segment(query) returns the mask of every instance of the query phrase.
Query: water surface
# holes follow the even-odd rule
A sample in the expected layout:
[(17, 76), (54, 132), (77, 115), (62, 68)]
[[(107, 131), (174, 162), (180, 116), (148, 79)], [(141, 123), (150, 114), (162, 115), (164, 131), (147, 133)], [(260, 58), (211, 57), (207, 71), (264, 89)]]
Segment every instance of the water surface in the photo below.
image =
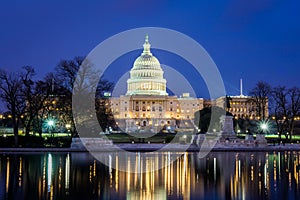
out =
[[(184, 153), (180, 158), (168, 165), (173, 153), (146, 153), (147, 157), (141, 157), (141, 153), (126, 155), (121, 155), (117, 153), (104, 153), (103, 156), (108, 158), (109, 163), (115, 163), (116, 170), (109, 164), (105, 166), (88, 153), (54, 153), (0, 154), (0, 199), (282, 199), (300, 199), (299, 175), (300, 171), (300, 152), (254, 152), (250, 153), (218, 152), (210, 153), (207, 157), (200, 159), (196, 153)], [(159, 170), (154, 170), (161, 162), (166, 163), (167, 166)], [(121, 164), (124, 170), (119, 170)]]

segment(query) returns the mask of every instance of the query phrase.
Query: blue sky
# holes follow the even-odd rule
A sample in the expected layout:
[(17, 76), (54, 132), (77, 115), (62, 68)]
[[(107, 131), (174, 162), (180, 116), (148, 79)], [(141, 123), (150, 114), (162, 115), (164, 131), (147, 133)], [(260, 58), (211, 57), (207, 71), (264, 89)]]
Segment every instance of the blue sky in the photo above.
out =
[[(71, 59), (76, 56), (85, 56), (102, 41), (115, 34), (129, 29), (141, 27), (162, 27), (179, 31), (193, 38), (205, 48), (217, 65), (223, 78), (228, 95), (239, 95), (239, 79), (243, 78), (245, 94), (254, 86), (256, 82), (262, 80), (266, 81), (273, 85), (300, 86), (299, 82), (300, 66), (300, 1), (294, 0), (254, 0), (176, 1), (151, 0), (146, 1), (136, 0), (110, 1), (86, 1), (72, 0), (61, 1), (55, 0), (49, 1), (29, 0), (25, 1), (17, 0), (13, 1), (5, 0), (1, 2), (0, 13), (0, 67), (11, 71), (20, 69), (23, 65), (30, 65), (36, 68), (38, 77), (43, 77), (47, 72), (51, 72), (61, 59)], [(134, 58), (139, 52), (131, 53), (128, 58), (121, 58), (117, 62), (120, 71), (130, 69)], [(154, 51), (157, 58), (166, 62), (169, 66), (176, 65), (166, 54)], [(141, 46), (145, 37), (141, 36)], [(197, 94), (207, 96), (205, 92)], [(189, 72), (185, 72), (189, 77)], [(191, 79), (196, 78), (191, 75)]]

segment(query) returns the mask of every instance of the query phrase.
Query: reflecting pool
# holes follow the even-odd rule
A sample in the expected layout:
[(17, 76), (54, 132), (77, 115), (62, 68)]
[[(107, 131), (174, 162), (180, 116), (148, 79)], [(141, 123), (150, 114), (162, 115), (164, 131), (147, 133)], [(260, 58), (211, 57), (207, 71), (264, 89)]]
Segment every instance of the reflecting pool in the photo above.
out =
[[(249, 153), (223, 152), (213, 152), (204, 158), (199, 158), (197, 153), (185, 153), (176, 160), (172, 160), (173, 153), (137, 153), (133, 154), (105, 153), (102, 156), (107, 158), (107, 166), (101, 163), (88, 153), (44, 153), (0, 154), (0, 199), (148, 199), (250, 199), (300, 199), (299, 175), (300, 171), (300, 152), (286, 152), (253, 152)], [(164, 168), (156, 170), (156, 166), (162, 162), (166, 164)], [(121, 165), (124, 170), (119, 170)]]

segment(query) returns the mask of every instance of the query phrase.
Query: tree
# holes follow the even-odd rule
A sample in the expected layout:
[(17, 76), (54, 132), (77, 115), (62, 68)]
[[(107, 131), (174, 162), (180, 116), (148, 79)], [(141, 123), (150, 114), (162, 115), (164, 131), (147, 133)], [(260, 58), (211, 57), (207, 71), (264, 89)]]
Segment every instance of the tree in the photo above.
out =
[(268, 108), (268, 100), (271, 93), (271, 87), (268, 83), (261, 81), (257, 83), (255, 87), (251, 90), (250, 95), (253, 96), (253, 99), (256, 106), (256, 115), (260, 117), (263, 120), (265, 120), (267, 115), (266, 116), (266, 112)]
[(47, 82), (41, 81), (33, 81), (32, 79), (35, 74), (35, 72), (33, 68), (29, 66), (26, 66), (22, 68), (26, 70), (23, 76), (23, 87), (22, 92), (26, 100), (26, 106), (24, 111), (24, 115), (23, 122), (25, 129), (25, 135), (29, 137), (29, 133), (33, 128), (33, 123), (37, 121), (36, 119), (39, 117), (39, 113), (43, 111), (41, 110), (46, 108), (44, 107), (45, 103), (45, 102), (48, 97), (50, 92), (50, 88)]
[[(76, 130), (74, 118), (76, 118), (76, 123), (79, 124), (88, 123), (89, 115), (95, 112), (95, 107), (97, 116), (101, 115), (101, 119), (108, 119), (109, 112), (103, 112), (104, 110), (109, 111), (105, 107), (107, 104), (107, 99), (103, 98), (103, 91), (109, 91), (113, 88), (113, 84), (102, 78), (97, 76), (97, 72), (94, 68), (92, 63), (82, 57), (76, 57), (72, 60), (63, 60), (56, 66), (55, 70), (55, 75), (59, 80), (59, 86), (61, 90), (65, 90), (65, 99), (64, 103), (63, 108), (66, 108), (64, 114), (65, 117), (71, 120), (73, 129), (74, 131), (73, 136), (77, 136), (77, 130)], [(75, 98), (81, 102), (72, 102), (72, 95), (83, 98)], [(92, 102), (88, 99), (95, 99), (95, 105), (91, 105), (84, 102)], [(75, 117), (71, 106), (75, 106), (76, 116)], [(101, 127), (107, 126), (107, 122), (104, 123), (100, 122)], [(79, 105), (79, 107), (76, 108), (76, 105)]]
[(290, 103), (289, 107), (290, 113), (290, 128), (289, 126), (290, 141), (292, 138), (292, 136), (294, 132), (295, 118), (296, 116), (300, 114), (300, 89), (298, 87), (294, 87), (287, 90), (289, 91)]
[(6, 106), (11, 113), (12, 117), (12, 121), (14, 136), (15, 147), (19, 146), (18, 145), (18, 132), (19, 124), (21, 117), (24, 112), (25, 106), (26, 108), (25, 98), (22, 92), (23, 86), (23, 75), (22, 73), (12, 72), (12, 73), (2, 70), (0, 70), (0, 98), (5, 102)]
[(98, 120), (102, 130), (104, 131), (109, 127), (115, 127), (116, 126), (112, 112), (111, 113), (109, 98), (104, 96), (103, 93), (105, 91), (111, 91), (113, 88), (113, 84), (110, 82), (106, 80), (100, 79), (100, 80), (97, 87), (96, 96), (96, 102), (95, 100), (96, 105), (95, 105), (97, 117)]
[(288, 110), (287, 101), (286, 96), (287, 98), (287, 91), (286, 87), (280, 86), (276, 87), (275, 87), (272, 92), (273, 95), (272, 96), (274, 104), (271, 108), (272, 108), (273, 116), (275, 120), (277, 128), (277, 131), (279, 135), (279, 139), (281, 140), (283, 133), (284, 135), (287, 131), (287, 128), (288, 126), (286, 118)]
[[(225, 115), (226, 114), (228, 116), (232, 116), (232, 114), (222, 108), (215, 106), (212, 107), (208, 107), (204, 108), (203, 109), (196, 112), (195, 115), (198, 115), (197, 120), (195, 117), (195, 124), (198, 124), (198, 128), (202, 131), (199, 131), (202, 133), (211, 132), (214, 130), (212, 129), (221, 130), (220, 121), (221, 116)], [(213, 123), (215, 124), (210, 124), (212, 119), (212, 112), (215, 112), (216, 117), (214, 118), (219, 119)]]
[(295, 117), (299, 115), (300, 109), (300, 89), (296, 87), (291, 88), (289, 89), (283, 86), (277, 86), (272, 90), (274, 104), (272, 107), (274, 117), (277, 127), (277, 132), (278, 130), (280, 141), (283, 134), (284, 134), (286, 139), (292, 139), (292, 136), (294, 131)]

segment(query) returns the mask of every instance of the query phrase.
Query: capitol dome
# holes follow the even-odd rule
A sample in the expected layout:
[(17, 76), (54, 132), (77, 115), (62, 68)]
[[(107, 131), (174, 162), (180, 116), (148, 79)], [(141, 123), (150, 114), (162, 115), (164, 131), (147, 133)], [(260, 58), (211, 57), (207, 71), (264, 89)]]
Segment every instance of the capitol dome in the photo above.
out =
[(143, 44), (144, 49), (141, 55), (136, 59), (130, 72), (130, 77), (127, 81), (127, 86), (128, 86), (126, 95), (168, 95), (166, 91), (166, 81), (163, 76), (163, 71), (161, 67), (158, 59), (154, 56), (152, 54), (150, 50), (150, 45), (147, 34), (145, 40), (144, 46)]

